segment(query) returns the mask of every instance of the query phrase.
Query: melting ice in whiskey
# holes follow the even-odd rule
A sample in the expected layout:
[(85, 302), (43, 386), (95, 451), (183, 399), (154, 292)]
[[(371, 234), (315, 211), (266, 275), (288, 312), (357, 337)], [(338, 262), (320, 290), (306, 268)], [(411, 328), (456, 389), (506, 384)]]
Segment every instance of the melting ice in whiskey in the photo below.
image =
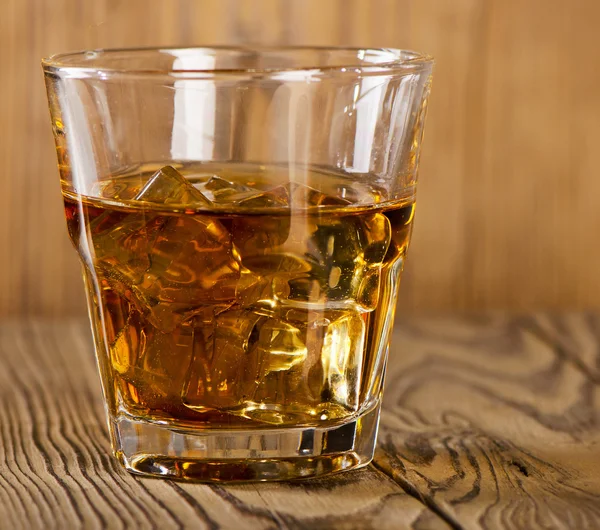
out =
[(402, 262), (409, 239), (414, 203), (410, 197), (391, 199), (377, 186), (359, 185), (350, 177), (303, 170), (294, 175), (278, 168), (235, 165), (187, 166), (181, 164), (123, 174), (97, 183), (93, 193), (83, 197), (65, 189), (64, 195), (69, 233), (82, 258), (104, 386), (113, 413), (179, 425), (230, 428), (282, 425), (319, 425), (347, 420), (377, 399), (380, 385), (377, 374), (385, 352)]

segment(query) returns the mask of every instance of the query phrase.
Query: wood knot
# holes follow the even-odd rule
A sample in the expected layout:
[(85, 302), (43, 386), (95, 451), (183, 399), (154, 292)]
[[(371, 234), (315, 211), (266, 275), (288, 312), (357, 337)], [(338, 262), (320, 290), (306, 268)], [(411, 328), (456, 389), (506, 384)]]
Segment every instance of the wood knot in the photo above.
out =
[(513, 466), (517, 468), (520, 473), (526, 477), (530, 476), (529, 475), (529, 472), (527, 468), (523, 463), (516, 460), (512, 460), (508, 463)]

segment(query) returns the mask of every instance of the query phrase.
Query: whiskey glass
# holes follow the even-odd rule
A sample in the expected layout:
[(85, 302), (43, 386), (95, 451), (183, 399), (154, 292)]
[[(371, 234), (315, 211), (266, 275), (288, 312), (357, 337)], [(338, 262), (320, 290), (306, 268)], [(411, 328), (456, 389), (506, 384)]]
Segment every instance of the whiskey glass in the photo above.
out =
[(137, 474), (203, 481), (261, 481), (312, 477), (363, 466), (373, 459), (387, 357), (400, 279), (414, 217), (417, 174), (432, 68), (430, 56), (394, 49), (291, 47), (197, 47), (95, 50), (57, 55), (43, 61), (69, 235), (80, 257), (113, 452), (126, 469)]

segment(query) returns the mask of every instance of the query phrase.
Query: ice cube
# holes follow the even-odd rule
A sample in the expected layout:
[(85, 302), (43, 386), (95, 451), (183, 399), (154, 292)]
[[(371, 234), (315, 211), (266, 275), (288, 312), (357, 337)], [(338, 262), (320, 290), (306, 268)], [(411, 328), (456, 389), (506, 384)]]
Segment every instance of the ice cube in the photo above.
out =
[(266, 319), (257, 331), (255, 342), (249, 350), (248, 363), (248, 376), (253, 383), (249, 389), (247, 402), (245, 406), (244, 415), (266, 423), (279, 424), (287, 420), (293, 420), (296, 413), (304, 415), (311, 405), (310, 397), (305, 390), (303, 374), (308, 351), (303, 327), (287, 321), (279, 316), (273, 316)]
[(291, 182), (273, 187), (267, 190), (261, 190), (236, 182), (230, 181), (215, 175), (206, 182), (195, 185), (203, 194), (214, 202), (235, 204), (240, 206), (261, 208), (268, 207), (278, 207), (290, 205), (300, 208), (305, 208), (313, 206), (338, 206), (350, 204), (346, 199), (325, 194), (314, 188), (298, 183)]
[(104, 316), (104, 329), (106, 345), (109, 351), (110, 361), (113, 369), (120, 374), (126, 374), (132, 370), (137, 359), (139, 348), (140, 338), (138, 328), (139, 320), (138, 315), (128, 301), (111, 288), (107, 281), (103, 280), (100, 284), (102, 289), (102, 300), (100, 307)]
[(272, 253), (244, 257), (243, 262), (244, 266), (251, 271), (265, 276), (281, 274), (283, 276), (290, 274), (294, 276), (311, 270), (311, 265), (304, 259), (300, 256), (290, 253), (273, 251)]
[(302, 369), (301, 388), (297, 389), (295, 396), (298, 403), (303, 403), (307, 411), (313, 406), (313, 412), (330, 418), (357, 409), (358, 405), (366, 328), (364, 318), (360, 311), (355, 310), (303, 309), (293, 308), (285, 312), (286, 321), (301, 329), (301, 335), (307, 347), (307, 355)]
[(362, 225), (361, 236), (364, 259), (369, 266), (379, 266), (383, 261), (391, 241), (391, 227), (389, 219), (383, 214), (379, 213), (375, 213), (361, 218)]
[(182, 400), (187, 407), (199, 411), (214, 409), (225, 409), (230, 413), (277, 425), (291, 418), (336, 417), (357, 410), (365, 334), (365, 321), (358, 311), (317, 311), (308, 309), (291, 309), (271, 316), (251, 310), (231, 310), (223, 312), (214, 319), (212, 331), (194, 344), (194, 359), (190, 366), (183, 389)]
[(146, 238), (143, 250), (134, 253), (126, 249), (122, 240), (117, 253), (111, 255), (96, 265), (113, 288), (132, 303), (154, 326), (165, 332), (171, 331), (180, 323), (203, 311), (206, 306), (214, 306), (216, 310), (227, 308), (235, 302), (236, 291), (242, 271), (238, 255), (232, 246), (228, 232), (216, 221), (210, 218), (196, 216), (163, 218), (159, 233), (153, 235), (153, 241)]
[(310, 280), (311, 265), (307, 260), (290, 253), (274, 253), (253, 256), (243, 259), (243, 265), (253, 279), (254, 283), (249, 283), (237, 291), (237, 303), (246, 308), (261, 308), (273, 310), (283, 305), (289, 305), (289, 299), (298, 298), (298, 290), (303, 288), (306, 282)]
[[(385, 215), (378, 213), (350, 214), (344, 212), (340, 215), (327, 214), (263, 216), (234, 220), (232, 231), (233, 240), (241, 255), (243, 267), (261, 276), (267, 284), (248, 292), (256, 294), (245, 297), (244, 306), (254, 296), (263, 301), (273, 277), (277, 276), (288, 285), (288, 296), (279, 295), (280, 300), (288, 299), (294, 303), (332, 302), (341, 307), (351, 307), (357, 304), (367, 310), (373, 310), (378, 300), (379, 272), (391, 241), (391, 229), (389, 221)], [(304, 194), (317, 192), (298, 185), (296, 189)]]
[(192, 349), (195, 339), (196, 330), (189, 322), (168, 333), (164, 333), (139, 318), (139, 313), (133, 311), (129, 324), (110, 347), (112, 366), (120, 375), (121, 379), (127, 386), (122, 389), (122, 397), (133, 402), (127, 404), (133, 408), (156, 409), (161, 410), (180, 400), (181, 389), (185, 381), (187, 369), (192, 359)]
[[(234, 298), (235, 290), (235, 282), (239, 277), (241, 269), (238, 256), (232, 247), (230, 234), (215, 217), (195, 215), (193, 216), (164, 216), (162, 225), (149, 251), (150, 264), (138, 286), (148, 297), (153, 298), (164, 304), (190, 304), (194, 306), (228, 301)], [(166, 166), (154, 174), (135, 199), (153, 202), (161, 201), (166, 204), (175, 203), (211, 205), (210, 201), (174, 168)]]
[(261, 379), (271, 372), (286, 371), (305, 360), (307, 353), (307, 348), (301, 337), (300, 329), (292, 324), (282, 319), (274, 318), (268, 318), (259, 329), (258, 339), (250, 352), (257, 365), (257, 379)]
[(262, 398), (270, 405), (277, 404), (278, 400), (291, 399), (292, 396), (272, 390), (272, 374), (288, 373), (306, 359), (307, 348), (299, 328), (280, 318), (266, 316), (258, 312), (246, 310), (229, 310), (216, 317), (213, 337), (210, 347), (197, 351), (189, 372), (186, 385), (183, 392), (183, 401), (186, 406), (199, 410), (214, 408), (240, 408), (239, 413), (245, 414), (244, 408)]
[(232, 247), (229, 234), (219, 221), (210, 217), (198, 216), (188, 217), (183, 216), (166, 219), (149, 252), (150, 264), (138, 286), (150, 297), (155, 297), (162, 302), (183, 303), (190, 301), (195, 304), (224, 302), (234, 299), (236, 282), (240, 275), (241, 267), (238, 255)]
[(230, 197), (231, 202), (238, 206), (246, 208), (266, 208), (287, 206), (289, 201), (289, 196), (287, 186), (278, 186), (265, 191), (246, 192), (239, 195)]
[[(148, 247), (152, 246), (164, 223), (164, 218), (145, 210), (144, 214), (111, 211), (102, 214), (94, 219), (90, 220), (89, 229), (94, 248), (95, 258), (106, 266), (115, 266), (134, 283), (141, 280), (141, 274), (149, 265)], [(178, 172), (170, 166), (165, 166), (154, 174), (134, 197), (135, 200), (168, 204), (180, 203), (184, 201), (196, 205), (210, 205), (209, 201), (198, 191)], [(119, 198), (127, 191), (117, 182), (104, 183), (101, 191), (104, 197)]]
[(225, 203), (232, 202), (229, 197), (236, 196), (247, 193), (256, 193), (256, 191), (249, 187), (239, 183), (229, 181), (221, 177), (214, 175), (206, 182), (199, 184), (196, 186), (205, 196), (218, 203)]
[(379, 267), (370, 267), (362, 276), (360, 284), (357, 291), (356, 300), (359, 306), (366, 310), (373, 310), (377, 307), (379, 300), (380, 290), (381, 272)]
[(360, 221), (350, 216), (344, 217), (324, 217), (317, 222), (317, 228), (308, 242), (308, 253), (313, 259), (316, 265), (314, 269), (314, 278), (318, 281), (327, 300), (337, 300), (352, 299), (356, 289), (355, 285), (362, 270), (363, 266), (362, 260), (361, 227)]
[[(309, 276), (310, 280), (318, 282), (321, 290), (321, 297), (328, 301), (339, 301), (347, 305), (367, 303), (364, 309), (373, 309), (373, 299), (376, 303), (376, 293), (367, 293), (368, 286), (379, 286), (378, 276), (384, 258), (391, 241), (391, 229), (389, 221), (385, 215), (377, 213), (366, 215), (350, 215), (331, 217), (323, 217), (318, 220), (316, 230), (309, 239), (307, 245), (307, 254), (313, 262), (313, 271)], [(314, 282), (310, 287), (314, 289)]]
[(171, 387), (180, 388), (182, 378), (185, 374), (185, 366), (190, 362), (185, 360), (187, 350), (191, 350), (191, 342), (194, 330), (186, 323), (170, 334), (161, 333), (146, 321), (137, 309), (119, 292), (111, 288), (111, 284), (105, 279), (99, 282), (102, 290), (100, 307), (104, 315), (104, 338), (112, 368), (125, 381), (135, 386), (138, 393), (151, 388), (153, 393), (164, 395), (174, 392)]
[(365, 322), (362, 315), (356, 311), (341, 311), (336, 313), (331, 312), (327, 314), (327, 318), (315, 323), (315, 326), (324, 328), (324, 336), (321, 354), (321, 362), (323, 377), (323, 389), (321, 395), (331, 401), (352, 410), (358, 410), (362, 362), (365, 338)]
[(281, 246), (287, 241), (290, 234), (290, 230), (291, 220), (289, 215), (262, 215), (258, 216), (244, 216), (233, 220), (231, 233), (234, 243), (244, 258), (250, 258), (254, 256), (259, 256), (272, 251), (277, 251), (277, 247)]
[[(308, 253), (307, 242), (317, 228), (313, 218), (302, 216), (292, 216), (286, 211), (277, 215), (268, 215), (246, 216), (233, 220), (231, 232), (235, 246), (239, 249), (243, 266), (260, 277), (269, 284), (277, 277), (277, 285), (282, 286), (283, 282), (287, 283), (286, 291), (302, 291), (310, 281), (310, 277), (314, 261)], [(279, 299), (289, 298), (292, 294), (286, 296), (280, 292)]]
[(137, 213), (129, 214), (125, 212), (113, 212), (104, 213), (89, 222), (88, 231), (93, 249), (91, 256), (95, 266), (104, 271), (111, 277), (115, 277), (119, 280), (130, 286), (142, 281), (144, 271), (150, 266), (148, 250), (157, 236), (162, 226), (162, 221), (159, 216), (148, 213), (141, 214)]
[[(313, 213), (306, 215), (263, 215), (252, 218), (245, 217), (233, 221), (232, 234), (233, 240), (240, 253), (244, 267), (270, 281), (271, 275), (278, 275), (286, 281), (289, 287), (288, 299), (294, 303), (333, 302), (339, 307), (361, 306), (364, 310), (373, 310), (378, 300), (379, 274), (391, 241), (391, 226), (387, 217), (380, 213), (353, 213), (341, 210), (339, 214)], [(308, 201), (311, 195), (317, 204), (336, 200), (306, 186), (294, 185), (292, 189), (292, 200), (295, 194), (304, 195), (303, 201)], [(264, 297), (264, 291), (259, 291), (260, 298)]]
[(203, 184), (203, 188), (210, 191), (215, 192), (219, 192), (223, 191), (227, 192), (234, 193), (242, 191), (248, 191), (249, 188), (243, 185), (229, 181), (220, 177), (214, 174), (207, 182)]
[(151, 176), (139, 193), (135, 196), (135, 200), (164, 204), (177, 204), (189, 206), (211, 206), (211, 201), (204, 196), (202, 192), (195, 188), (184, 176), (171, 166), (165, 166)]
[(179, 395), (182, 386), (186, 375), (187, 369), (191, 361), (192, 347), (195, 341), (196, 328), (192, 322), (186, 322), (170, 332), (165, 333), (148, 325), (144, 326), (145, 340), (144, 352), (139, 356), (136, 366), (144, 373), (144, 377), (151, 382), (155, 379), (162, 381), (168, 381), (168, 383), (160, 389), (160, 393), (175, 395)]
[(260, 276), (251, 274), (250, 279), (247, 283), (239, 282), (236, 294), (236, 305), (248, 309), (262, 309), (267, 312), (274, 310), (279, 306), (281, 300), (287, 299), (290, 293), (290, 288), (287, 276), (275, 275)]
[(289, 202), (292, 207), (301, 208), (305, 208), (317, 206), (341, 206), (349, 204), (351, 202), (343, 198), (329, 195), (309, 186), (303, 184), (290, 182), (287, 186), (289, 197)]
[(266, 317), (250, 311), (240, 310), (229, 310), (216, 317), (210, 339), (197, 342), (194, 348), (194, 360), (190, 366), (182, 397), (183, 402), (187, 407), (197, 410), (207, 410), (213, 408), (231, 408), (242, 406), (253, 390), (255, 378), (251, 371), (249, 352), (258, 336), (258, 329)]
[(259, 208), (279, 206), (286, 206), (288, 203), (288, 189), (284, 186), (277, 186), (266, 191), (258, 189), (236, 182), (229, 181), (219, 176), (214, 176), (206, 182), (197, 185), (197, 189), (201, 190), (204, 195), (212, 199), (215, 203), (233, 205), (248, 208)]
[[(131, 302), (155, 327), (164, 332), (172, 331), (178, 324), (192, 317), (205, 306), (228, 307), (234, 303), (237, 284), (242, 271), (239, 254), (233, 246), (229, 232), (215, 217), (207, 215), (164, 215), (148, 210), (130, 212), (113, 212), (103, 215), (89, 224), (95, 252), (95, 265), (109, 281), (114, 289)], [(208, 200), (174, 169), (167, 166), (153, 175), (136, 197), (139, 200), (164, 204), (202, 204)]]
[(365, 335), (365, 321), (358, 311), (320, 311), (295, 309), (286, 312), (285, 317), (270, 318), (262, 325), (255, 348), (251, 352), (251, 359), (258, 363), (256, 387), (246, 411), (248, 416), (270, 423), (280, 423), (299, 414), (305, 418), (315, 417), (322, 420), (343, 416), (358, 409), (361, 373)]

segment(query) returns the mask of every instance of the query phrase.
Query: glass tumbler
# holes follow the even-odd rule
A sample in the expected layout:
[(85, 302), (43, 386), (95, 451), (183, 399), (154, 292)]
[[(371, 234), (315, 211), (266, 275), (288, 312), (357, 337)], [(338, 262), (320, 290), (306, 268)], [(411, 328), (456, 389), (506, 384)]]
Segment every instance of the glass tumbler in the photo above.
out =
[(80, 257), (113, 450), (125, 469), (138, 474), (204, 481), (278, 480), (316, 476), (366, 465), (374, 454), (385, 369), (399, 283), (414, 217), (416, 180), (432, 66), (430, 57), (397, 49), (196, 47), (99, 50), (56, 55), (43, 61), (69, 235)]

